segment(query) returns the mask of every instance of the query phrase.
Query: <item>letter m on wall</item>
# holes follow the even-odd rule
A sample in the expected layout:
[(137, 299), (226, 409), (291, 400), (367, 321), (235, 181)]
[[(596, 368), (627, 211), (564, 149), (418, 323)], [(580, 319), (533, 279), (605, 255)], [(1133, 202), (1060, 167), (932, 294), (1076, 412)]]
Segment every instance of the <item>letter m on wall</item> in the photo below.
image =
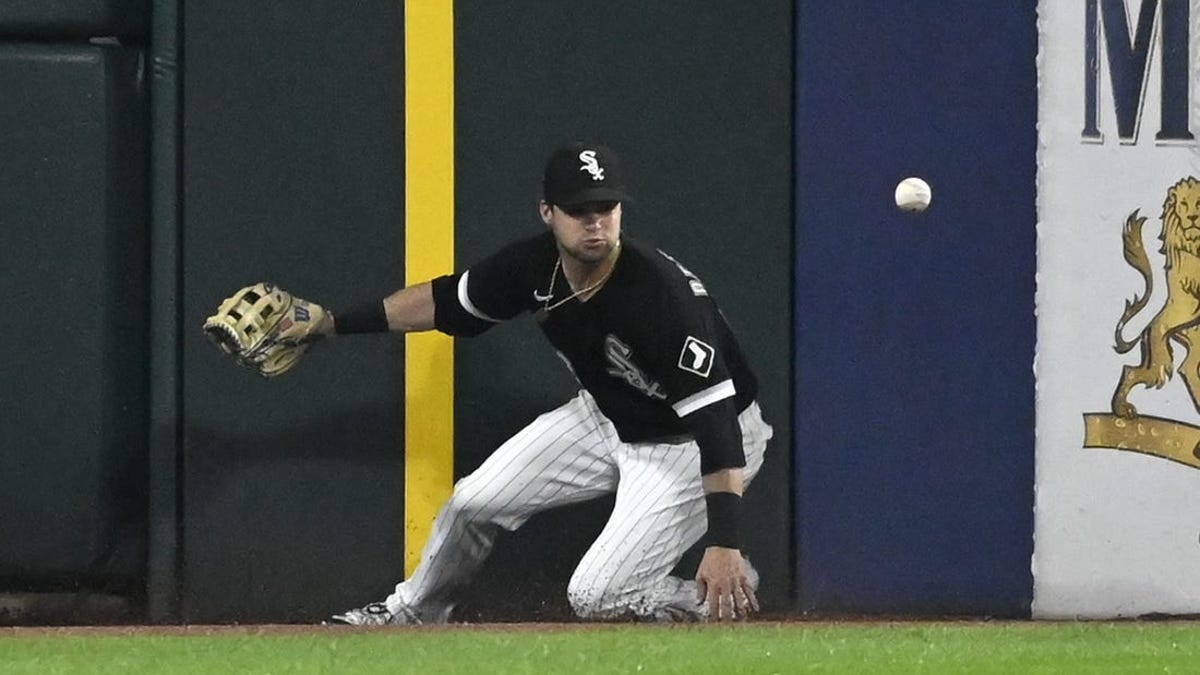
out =
[(1155, 137), (1157, 142), (1191, 141), (1194, 137), (1189, 128), (1189, 0), (1141, 0), (1135, 24), (1131, 24), (1125, 0), (1087, 0), (1085, 14), (1085, 124), (1082, 134), (1084, 141), (1104, 142), (1098, 127), (1100, 102), (1101, 52), (1106, 57), (1111, 83), (1119, 139), (1122, 144), (1136, 144), (1153, 50), (1156, 25), (1161, 33), (1161, 126)]

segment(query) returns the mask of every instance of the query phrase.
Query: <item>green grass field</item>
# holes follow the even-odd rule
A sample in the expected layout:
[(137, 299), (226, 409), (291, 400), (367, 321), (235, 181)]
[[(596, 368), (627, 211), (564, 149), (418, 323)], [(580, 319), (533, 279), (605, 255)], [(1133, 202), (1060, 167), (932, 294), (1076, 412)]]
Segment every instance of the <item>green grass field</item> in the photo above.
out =
[(612, 625), (608, 626), (463, 626), (364, 630), (347, 628), (223, 629), (126, 629), (63, 631), (0, 628), (0, 673), (119, 673), (124, 674), (159, 673), (420, 673), (424, 675), (452, 673), (846, 673), (1200, 673), (1200, 624), (1186, 622), (800, 623), (705, 626)]

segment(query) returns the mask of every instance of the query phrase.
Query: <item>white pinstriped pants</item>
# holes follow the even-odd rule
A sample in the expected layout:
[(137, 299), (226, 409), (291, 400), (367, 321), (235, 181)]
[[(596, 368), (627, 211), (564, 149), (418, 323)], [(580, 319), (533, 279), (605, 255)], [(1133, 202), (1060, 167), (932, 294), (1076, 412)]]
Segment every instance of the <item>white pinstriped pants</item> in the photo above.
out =
[[(428, 623), (446, 622), (454, 605), (453, 595), (480, 567), (492, 548), (498, 527), (515, 530), (540, 511), (616, 493), (615, 506), (604, 529), (577, 566), (568, 585), (569, 602), (581, 618), (602, 619), (628, 614), (660, 618), (697, 613), (694, 581), (668, 576), (683, 554), (706, 532), (707, 524), (699, 466), (699, 450), (694, 442), (681, 444), (621, 443), (611, 422), (598, 410), (591, 395), (584, 391), (561, 407), (542, 415), (499, 447), (476, 471), (459, 481), (436, 519), (418, 567), (385, 601), (393, 613), (403, 606)], [(746, 457), (745, 478), (747, 485), (761, 467), (765, 447), (773, 433), (755, 402), (739, 415)]]

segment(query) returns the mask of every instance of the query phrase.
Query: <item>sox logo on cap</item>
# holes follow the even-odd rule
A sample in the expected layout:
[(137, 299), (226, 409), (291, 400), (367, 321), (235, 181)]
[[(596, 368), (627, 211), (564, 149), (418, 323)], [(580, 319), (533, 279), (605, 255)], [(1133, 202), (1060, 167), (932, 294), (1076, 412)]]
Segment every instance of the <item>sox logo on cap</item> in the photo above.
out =
[(579, 154), (579, 158), (583, 163), (580, 170), (589, 172), (594, 180), (604, 180), (604, 169), (600, 167), (595, 156), (596, 152), (593, 150), (585, 150)]

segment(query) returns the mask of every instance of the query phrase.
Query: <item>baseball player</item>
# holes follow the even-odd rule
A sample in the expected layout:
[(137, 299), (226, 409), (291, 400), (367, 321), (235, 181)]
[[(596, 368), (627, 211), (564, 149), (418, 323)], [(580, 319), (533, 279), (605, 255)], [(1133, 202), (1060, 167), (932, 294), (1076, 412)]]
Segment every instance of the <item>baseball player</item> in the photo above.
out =
[[(269, 377), (288, 371), (315, 340), (340, 334), (438, 330), (454, 336), (475, 336), (524, 312), (531, 315), (581, 385), (579, 394), (559, 408), (543, 414), (503, 444), (473, 473), (459, 481), (437, 517), (417, 569), (385, 599), (332, 617), (337, 621), (357, 625), (446, 622), (454, 606), (456, 593), (482, 565), (500, 528), (515, 530), (538, 512), (616, 492), (610, 520), (576, 567), (567, 589), (571, 607), (584, 620), (630, 616), (667, 621), (739, 618), (758, 610), (757, 574), (741, 554), (740, 517), (742, 491), (759, 470), (771, 431), (756, 402), (757, 383), (735, 337), (700, 279), (670, 256), (622, 233), (622, 205), (628, 198), (620, 159), (610, 148), (595, 144), (575, 144), (555, 151), (546, 162), (539, 212), (546, 231), (513, 242), (462, 272), (399, 290), (383, 300), (335, 314), (265, 283), (248, 287), (226, 300), (204, 326), (216, 343), (240, 362)], [(685, 551), (703, 537), (706, 549), (693, 581), (669, 575)]]

